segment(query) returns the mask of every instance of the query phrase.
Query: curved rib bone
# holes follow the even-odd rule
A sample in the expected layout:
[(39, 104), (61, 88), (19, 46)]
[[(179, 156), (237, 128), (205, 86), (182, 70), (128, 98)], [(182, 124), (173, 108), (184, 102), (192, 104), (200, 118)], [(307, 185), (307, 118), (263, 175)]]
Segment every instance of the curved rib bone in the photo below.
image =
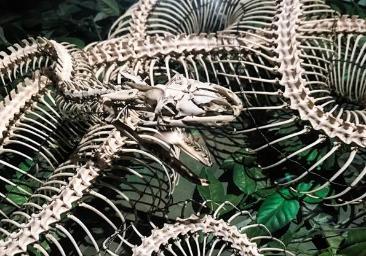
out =
[(222, 220), (217, 220), (209, 215), (207, 215), (201, 218), (197, 218), (196, 215), (186, 219), (177, 219), (176, 223), (172, 224), (167, 224), (161, 229), (154, 229), (152, 232), (150, 237), (143, 239), (141, 245), (132, 249), (133, 251), (133, 256), (150, 256), (160, 252), (161, 249), (169, 244), (171, 239), (179, 238), (179, 236), (190, 235), (203, 231), (207, 235), (211, 234), (222, 239), (222, 241), (229, 243), (232, 248), (236, 249), (240, 256), (259, 256), (261, 255), (258, 250), (257, 245), (249, 240), (246, 234), (241, 234), (235, 226), (230, 226)]
[(33, 214), (26, 224), (23, 224), (17, 232), (10, 234), (8, 239), (4, 241), (0, 241), (0, 255), (13, 255), (19, 253), (26, 252), (28, 245), (38, 241), (41, 234), (49, 230), (51, 225), (58, 222), (61, 218), (61, 215), (73, 208), (73, 204), (83, 197), (84, 194), (101, 171), (109, 166), (111, 159), (117, 151), (121, 150), (125, 139), (120, 136), (118, 131), (114, 131), (99, 149), (97, 153), (97, 162), (90, 160), (82, 166), (80, 166), (75, 174), (69, 181), (67, 185), (61, 188), (61, 192), (54, 196), (48, 204), (43, 206), (41, 211), (37, 214)]

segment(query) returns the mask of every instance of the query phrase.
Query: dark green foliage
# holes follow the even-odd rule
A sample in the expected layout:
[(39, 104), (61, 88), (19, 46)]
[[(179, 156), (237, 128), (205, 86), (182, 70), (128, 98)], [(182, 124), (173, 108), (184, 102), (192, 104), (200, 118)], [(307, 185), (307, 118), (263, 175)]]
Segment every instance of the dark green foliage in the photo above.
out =
[(91, 42), (98, 41), (106, 38), (110, 26), (135, 0), (67, 0), (63, 1), (59, 0), (42, 0), (28, 1), (16, 0), (14, 1), (5, 1), (2, 5), (2, 14), (0, 17), (0, 47), (4, 47), (12, 43), (31, 36), (43, 36), (60, 41), (66, 41), (82, 47)]
[(353, 15), (357, 15), (365, 19), (366, 15), (366, 1), (364, 0), (327, 0), (329, 1), (325, 1), (332, 6), (332, 8), (343, 14)]
[(366, 254), (366, 228), (362, 228), (358, 229), (352, 230), (348, 232), (348, 235), (341, 244), (338, 252), (343, 255), (348, 256), (355, 256), (353, 255), (361, 256), (365, 256)]
[[(256, 156), (252, 150), (245, 148), (234, 153), (224, 161), (221, 167), (222, 174), (217, 179), (213, 174), (221, 173), (218, 169), (206, 168), (202, 170), (201, 176), (207, 178), (211, 184), (207, 187), (197, 187), (199, 193), (203, 200), (209, 201), (208, 205), (215, 210), (218, 204), (227, 200), (242, 210), (248, 210), (256, 216), (256, 222), (265, 225), (268, 230), (277, 237), (284, 241), (287, 246), (302, 255), (320, 255), (324, 256), (339, 255), (357, 255), (354, 250), (362, 250), (366, 243), (366, 232), (362, 235), (360, 230), (354, 232), (346, 227), (333, 231), (335, 224), (340, 227), (342, 222), (346, 219), (353, 221), (356, 215), (353, 211), (357, 208), (329, 208), (322, 204), (323, 200), (330, 192), (328, 185), (310, 196), (305, 193), (315, 188), (316, 181), (303, 182), (291, 187), (273, 186), (274, 182), (257, 163)], [(322, 153), (318, 150), (313, 150), (300, 156), (300, 160), (304, 160), (312, 163), (321, 157)], [(361, 228), (364, 224), (362, 220), (357, 226)], [(313, 236), (315, 238), (307, 242), (303, 242)], [(232, 209), (226, 209), (225, 213)]]
[(259, 209), (257, 217), (257, 222), (264, 225), (272, 232), (276, 231), (280, 229), (295, 219), (299, 211), (300, 206), (298, 201), (292, 196), (288, 189), (283, 189), (278, 192), (273, 193), (264, 200)]
[[(237, 164), (235, 164), (234, 167), (234, 171), (233, 180), (235, 184), (240, 190), (246, 194), (250, 194), (249, 195), (253, 193), (257, 190), (257, 185), (255, 180), (249, 176), (245, 170), (244, 171), (244, 166)], [(248, 172), (254, 172), (251, 168)]]
[[(224, 186), (213, 174), (211, 168), (204, 168), (201, 173), (201, 177), (205, 178), (209, 181), (210, 185), (205, 187), (198, 186), (198, 190), (202, 198), (209, 201), (208, 205), (209, 205), (211, 209), (216, 210), (219, 205), (226, 201), (231, 202), (233, 206), (238, 205), (244, 195), (240, 195), (228, 194), (225, 190)], [(226, 207), (225, 210), (219, 212), (223, 214), (233, 209), (232, 207)]]

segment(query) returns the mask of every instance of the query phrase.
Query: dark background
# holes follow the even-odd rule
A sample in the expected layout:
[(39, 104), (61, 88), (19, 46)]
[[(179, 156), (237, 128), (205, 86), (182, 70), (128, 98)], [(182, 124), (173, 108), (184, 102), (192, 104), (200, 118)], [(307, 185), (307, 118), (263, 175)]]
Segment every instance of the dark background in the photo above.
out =
[(0, 47), (3, 48), (10, 44), (30, 36), (43, 36), (62, 41), (67, 41), (75, 44), (81, 47), (88, 43), (106, 38), (109, 28), (116, 19), (135, 1), (133, 0), (0, 0)]
[[(82, 47), (86, 44), (95, 41), (101, 40), (106, 38), (109, 28), (114, 21), (130, 6), (138, 0), (0, 0), (0, 49), (22, 39), (32, 36), (43, 36), (57, 40), (70, 42)], [(366, 0), (328, 0), (327, 2), (335, 9), (342, 13), (346, 13), (352, 15), (356, 14), (362, 17), (366, 17)]]

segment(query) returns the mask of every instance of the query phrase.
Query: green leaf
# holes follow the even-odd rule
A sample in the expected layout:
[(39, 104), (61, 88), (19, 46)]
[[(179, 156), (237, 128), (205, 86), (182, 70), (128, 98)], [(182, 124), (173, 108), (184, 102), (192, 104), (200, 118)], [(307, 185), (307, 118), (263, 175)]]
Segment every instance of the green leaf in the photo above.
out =
[(108, 15), (109, 16), (119, 16), (120, 14), (120, 9), (118, 3), (115, 1), (117, 0), (99, 0), (98, 4), (99, 4), (100, 11), (101, 11)]
[(281, 237), (281, 241), (286, 245), (288, 245), (293, 239), (295, 234), (291, 231), (289, 230)]
[[(304, 202), (311, 203), (319, 203), (328, 195), (330, 190), (329, 186), (327, 186), (314, 193), (311, 194), (313, 195), (308, 195), (301, 193), (299, 193), (299, 197), (303, 197)], [(312, 189), (312, 184), (310, 183), (301, 183), (297, 186), (297, 190), (300, 192), (306, 192)]]
[(228, 170), (232, 169), (235, 164), (235, 162), (233, 158), (227, 158), (229, 159), (225, 159), (221, 165), (220, 168)]
[(29, 159), (24, 160), (26, 161), (20, 163), (19, 166), (20, 169), (24, 171), (28, 171), (31, 167), (33, 165), (33, 161)]
[(251, 149), (247, 148), (244, 148), (236, 152), (234, 152), (232, 156), (233, 156), (234, 161), (238, 163), (242, 163), (246, 166), (248, 166), (254, 164), (256, 160), (256, 152)]
[[(327, 170), (332, 169), (335, 163), (335, 155), (337, 154), (332, 154), (321, 164), (317, 167), (317, 170), (321, 170), (322, 169)], [(328, 147), (322, 147), (324, 148), (320, 149), (319, 155), (317, 159), (317, 161), (319, 160), (325, 155), (329, 152), (330, 148)]]
[(338, 253), (343, 255), (346, 256), (356, 256), (354, 255), (361, 256), (366, 256), (366, 229), (364, 228), (359, 228), (361, 229), (357, 229), (349, 231), (347, 236), (342, 243), (338, 252)]
[(105, 19), (109, 17), (106, 13), (102, 12), (100, 12), (94, 17), (93, 21), (94, 19), (94, 22), (97, 22), (101, 20)]
[(234, 169), (233, 180), (236, 186), (243, 192), (249, 195), (255, 192), (256, 190), (256, 181), (252, 179), (247, 175), (243, 166), (239, 164), (235, 164), (234, 167)]
[(296, 189), (300, 192), (305, 192), (310, 190), (312, 185), (309, 183), (301, 182), (303, 183), (300, 183), (298, 184)]
[(337, 254), (337, 250), (339, 247), (340, 243), (341, 243), (343, 238), (342, 237), (337, 231), (327, 230), (323, 230), (324, 236), (329, 246), (327, 250), (335, 255), (339, 255)]
[(201, 172), (201, 177), (202, 177), (206, 178), (209, 182), (209, 186), (197, 186), (197, 188), (202, 198), (206, 200), (210, 200), (213, 202), (209, 202), (210, 209), (216, 209), (218, 205), (224, 202), (226, 193), (223, 185), (212, 173), (210, 169), (210, 168), (205, 167)]
[(289, 191), (287, 190), (282, 190), (282, 194), (278, 192), (275, 193), (266, 198), (260, 207), (258, 212), (257, 219), (257, 223), (265, 225), (271, 232), (273, 232), (283, 227), (293, 220), (296, 216), (299, 211), (300, 206), (297, 200), (285, 198), (283, 194), (290, 195)]
[(318, 154), (318, 150), (316, 149), (315, 149), (311, 151), (307, 158), (307, 161), (311, 163), (312, 162), (317, 158)]
[(232, 169), (236, 163), (238, 164), (242, 164), (245, 166), (250, 166), (254, 164), (256, 160), (256, 152), (248, 148), (245, 148), (232, 153), (231, 157), (228, 158), (224, 160), (223, 165), (222, 163), (221, 168), (226, 169)]
[(246, 173), (249, 177), (250, 178), (255, 181), (256, 185), (256, 191), (260, 190), (261, 189), (268, 189), (267, 179), (262, 170), (260, 167), (252, 167), (248, 169)]
[(260, 189), (259, 188), (256, 192), (256, 196), (257, 195), (262, 198), (265, 198), (271, 195), (276, 192), (276, 189), (272, 187), (265, 187)]
[(225, 205), (225, 209), (223, 209), (221, 210), (219, 215), (222, 215), (230, 211), (235, 207), (232, 206), (237, 206), (239, 204), (243, 197), (243, 195), (237, 195), (229, 194), (225, 196), (225, 201), (231, 202), (232, 205), (228, 204)]
[(329, 194), (330, 188), (327, 186), (318, 191), (313, 194), (314, 197), (310, 196), (306, 196), (304, 199), (305, 202), (310, 203), (319, 203)]
[(201, 170), (201, 177), (206, 178), (209, 182), (209, 186), (197, 186), (198, 191), (201, 196), (204, 200), (211, 200), (207, 203), (212, 210), (216, 210), (220, 205), (226, 201), (230, 202), (233, 205), (227, 204), (220, 210), (219, 214), (221, 215), (230, 211), (233, 209), (233, 206), (237, 206), (243, 198), (243, 195), (239, 195), (229, 194), (225, 191), (224, 185), (212, 174), (212, 169), (206, 167)]
[[(5, 187), (9, 193), (7, 194), (7, 198), (11, 200), (17, 204), (21, 205), (27, 201), (28, 200), (28, 196), (25, 195), (23, 191), (22, 191), (16, 187), (10, 186), (11, 185), (6, 185)], [(21, 188), (30, 193), (32, 193), (32, 191), (28, 186), (22, 185), (17, 185)]]

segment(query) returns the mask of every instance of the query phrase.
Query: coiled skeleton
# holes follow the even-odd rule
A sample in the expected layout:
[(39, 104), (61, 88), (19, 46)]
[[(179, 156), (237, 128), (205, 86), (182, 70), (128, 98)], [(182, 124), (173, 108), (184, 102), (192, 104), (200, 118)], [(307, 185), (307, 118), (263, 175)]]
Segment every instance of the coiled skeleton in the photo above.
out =
[[(129, 9), (112, 27), (107, 40), (89, 45), (82, 50), (70, 45), (43, 38), (29, 39), (9, 47), (9, 53), (1, 52), (0, 72), (2, 100), (0, 130), (2, 175), (1, 180), (11, 191), (0, 191), (4, 204), (2, 209), (0, 255), (10, 255), (27, 252), (29, 245), (47, 256), (47, 250), (38, 242), (44, 239), (52, 242), (61, 254), (66, 254), (59, 240), (60, 235), (68, 238), (77, 252), (83, 254), (75, 238), (60, 224), (63, 220), (72, 222), (86, 233), (97, 252), (102, 250), (91, 229), (86, 226), (74, 210), (78, 207), (91, 212), (107, 223), (109, 234), (116, 233), (123, 238), (123, 227), (126, 223), (122, 208), (143, 209), (147, 205), (156, 211), (165, 205), (164, 195), (153, 197), (157, 190), (171, 195), (177, 180), (177, 172), (194, 182), (205, 185), (206, 181), (193, 173), (178, 159), (181, 150), (202, 163), (210, 165), (209, 149), (218, 163), (224, 156), (213, 149), (232, 141), (229, 154), (239, 148), (246, 135), (260, 134), (249, 142), (258, 156), (262, 169), (271, 171), (291, 163), (303, 153), (316, 150), (324, 153), (315, 161), (295, 168), (289, 179), (276, 181), (281, 185), (291, 185), (303, 180), (322, 177), (306, 194), (317, 198), (318, 192), (327, 187), (332, 187), (332, 193), (325, 198), (327, 204), (338, 206), (362, 201), (366, 195), (362, 189), (366, 172), (364, 157), (366, 116), (364, 112), (365, 60), (363, 35), (366, 31), (365, 21), (356, 17), (340, 16), (321, 0), (224, 0), (220, 1), (202, 0), (186, 1), (160, 0), (141, 0)], [(227, 134), (223, 141), (210, 129), (205, 146), (198, 143), (184, 129), (201, 126), (220, 127)], [(316, 173), (332, 157), (343, 160), (328, 174), (321, 175)], [(147, 187), (137, 189), (127, 175), (140, 178)], [(127, 165), (135, 162), (145, 167), (146, 173), (140, 173)], [(105, 212), (94, 206), (92, 197), (105, 203)], [(292, 150), (284, 151), (285, 141), (295, 144)], [(11, 199), (15, 192), (23, 196), (26, 200)], [(265, 159), (270, 150), (275, 151), (276, 158)], [(124, 203), (112, 201), (112, 196), (124, 198)], [(29, 163), (28, 172), (19, 167), (24, 162)], [(133, 195), (135, 189), (149, 198), (142, 200), (141, 194)], [(111, 214), (115, 217), (112, 222), (107, 216)], [(103, 196), (105, 188), (112, 190)], [(267, 135), (275, 137), (268, 142)], [(149, 183), (154, 179), (159, 185)]]
[[(203, 214), (201, 211), (207, 207), (207, 202), (200, 204), (198, 212), (186, 217), (188, 211), (186, 208), (189, 203), (185, 202), (182, 207), (182, 216), (176, 218), (175, 223), (166, 223), (161, 228), (152, 223), (149, 229), (150, 234), (147, 236), (142, 235), (136, 226), (134, 230), (142, 242), (137, 245), (126, 243), (126, 247), (131, 247), (132, 255), (136, 256), (161, 255), (214, 255), (218, 256), (229, 255), (241, 255), (245, 256), (264, 255), (295, 255), (287, 250), (284, 244), (279, 240), (273, 237), (266, 227), (262, 225), (255, 224), (252, 217), (249, 212), (240, 210), (234, 207), (234, 213), (226, 222), (220, 216), (226, 209), (234, 206), (229, 201), (218, 205), (216, 210)], [(120, 249), (117, 253), (109, 251), (112, 255), (127, 254), (127, 250)], [(258, 234), (251, 237), (250, 233)]]

